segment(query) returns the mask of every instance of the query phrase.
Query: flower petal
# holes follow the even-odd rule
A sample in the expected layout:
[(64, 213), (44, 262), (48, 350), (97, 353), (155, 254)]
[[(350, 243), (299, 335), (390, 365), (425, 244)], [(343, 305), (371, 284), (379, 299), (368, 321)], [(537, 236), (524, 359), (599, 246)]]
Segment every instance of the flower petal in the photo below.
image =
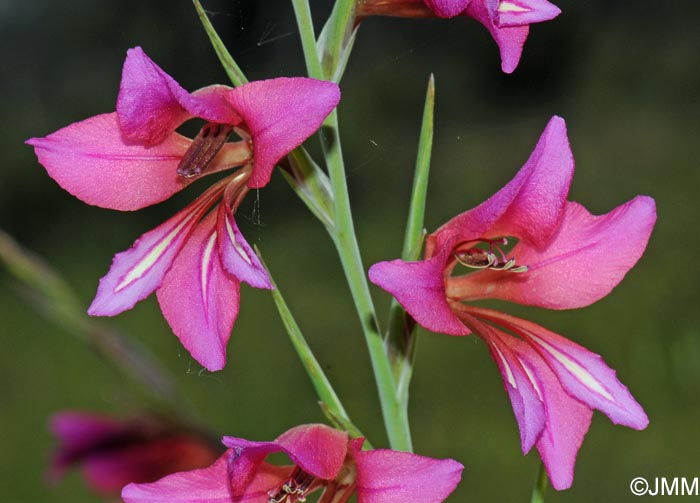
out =
[(100, 281), (96, 296), (88, 310), (89, 315), (104, 316), (113, 316), (131, 308), (159, 287), (176, 256), (199, 220), (222, 190), (215, 185), (187, 207), (156, 228), (146, 233), (136, 240), (130, 249), (115, 255), (110, 270)]
[(123, 68), (119, 96), (117, 102), (117, 111), (122, 131), (127, 138), (148, 145), (158, 145), (186, 120), (194, 116), (202, 118), (208, 121), (236, 125), (240, 122), (240, 118), (232, 108), (226, 98), (231, 88), (224, 86), (211, 86), (190, 94), (148, 57), (140, 46), (127, 50), (127, 55)]
[(510, 348), (508, 341), (511, 337), (489, 325), (477, 320), (466, 307), (461, 313), (461, 319), (473, 330), (482, 337), (487, 344), (492, 357), (498, 367), (503, 380), (504, 386), (509, 396), (519, 429), (521, 442), (521, 447), (524, 454), (528, 453), (540, 436), (545, 426), (545, 409), (542, 398), (541, 386)]
[(599, 410), (608, 416), (614, 424), (620, 424), (639, 430), (646, 428), (648, 419), (643, 409), (633, 397), (626, 386), (617, 379), (616, 372), (605, 364), (602, 357), (571, 341), (534, 323), (499, 312), (480, 308), (469, 308), (472, 313), (504, 327), (523, 338), (549, 366), (567, 393), (592, 408)]
[(527, 25), (550, 20), (558, 16), (562, 12), (559, 8), (546, 0), (501, 0), (498, 5), (497, 23), (499, 27), (507, 27)]
[(216, 215), (213, 211), (198, 225), (175, 259), (156, 293), (163, 314), (175, 334), (194, 359), (210, 371), (220, 370), (226, 365), (226, 346), (239, 309), (239, 282), (227, 274), (221, 264), (217, 247)]
[(645, 196), (639, 196), (602, 216), (591, 215), (582, 205), (571, 202), (567, 204), (559, 229), (545, 248), (541, 249), (522, 241), (510, 252), (519, 265), (528, 265), (527, 272), (518, 274), (485, 270), (450, 280), (449, 294), (462, 299), (493, 298), (554, 309), (564, 309), (584, 307), (608, 295), (640, 258), (644, 251), (656, 220), (655, 204), (653, 199)]
[(325, 118), (336, 106), (340, 98), (339, 87), (334, 83), (306, 78), (277, 78), (269, 80), (257, 81), (241, 86), (230, 91), (228, 98), (234, 109), (241, 115), (252, 138), (254, 153), (254, 168), (252, 176), (248, 183), (251, 188), (258, 188), (268, 184), (275, 163), (302, 143), (319, 128)]
[(215, 463), (206, 468), (185, 472), (171, 474), (156, 482), (143, 484), (130, 484), (124, 487), (121, 496), (126, 503), (231, 503), (231, 496), (228, 485), (227, 466), (227, 454), (223, 454)]
[(352, 444), (353, 456), (357, 465), (357, 495), (358, 503), (412, 503), (416, 501), (423, 503), (439, 503), (446, 499), (459, 483), (464, 466), (453, 459), (435, 459), (410, 453), (384, 449), (362, 451), (360, 445)]
[(473, 0), (469, 4), (465, 12), (465, 14), (475, 19), (487, 28), (496, 42), (499, 48), (501, 59), (501, 67), (503, 72), (509, 74), (513, 72), (518, 64), (522, 53), (523, 47), (529, 32), (529, 25), (506, 27), (498, 27), (495, 22), (489, 14), (486, 4), (483, 0)]
[(439, 254), (427, 260), (412, 262), (406, 262), (399, 259), (388, 262), (381, 262), (373, 265), (369, 270), (369, 278), (372, 282), (393, 295), (396, 299), (415, 320), (418, 324), (431, 331), (452, 335), (466, 335), (470, 333), (454, 314), (446, 298), (444, 282), (444, 273), (447, 261), (447, 255), (451, 250), (451, 245), (443, 248)]
[(458, 235), (461, 242), (481, 238), (512, 236), (534, 243), (539, 246), (545, 243), (557, 228), (563, 212), (574, 169), (574, 162), (566, 132), (566, 124), (562, 118), (554, 116), (548, 123), (532, 153), (527, 161), (512, 180), (487, 200), (478, 206), (453, 218), (428, 238), (435, 243), (435, 247), (441, 247), (446, 239), (452, 239), (454, 234)]
[(242, 494), (243, 489), (247, 486), (246, 482), (257, 469), (258, 464), (269, 454), (273, 452), (285, 452), (293, 462), (306, 472), (316, 477), (327, 480), (333, 480), (340, 470), (347, 454), (348, 434), (321, 424), (310, 424), (296, 427), (289, 430), (281, 435), (273, 442), (258, 442), (232, 437), (224, 437), (223, 444), (233, 449), (234, 454), (231, 459), (229, 468), (234, 495)]
[(447, 18), (453, 17), (464, 11), (471, 0), (424, 0), (428, 6), (438, 17)]
[(562, 388), (558, 379), (535, 350), (523, 342), (511, 337), (508, 342), (524, 368), (537, 379), (542, 394), (546, 417), (545, 428), (536, 445), (544, 464), (552, 486), (557, 490), (568, 489), (572, 484), (577, 453), (590, 426), (593, 411), (586, 405), (573, 398)]
[(230, 207), (227, 201), (220, 205), (218, 214), (217, 231), (218, 247), (222, 264), (225, 270), (240, 281), (247, 283), (256, 288), (273, 289), (269, 276), (256, 253), (244, 238), (237, 225)]
[(122, 210), (135, 210), (164, 200), (188, 185), (188, 181), (176, 174), (176, 169), (181, 158), (192, 142), (176, 132), (164, 138), (158, 145), (148, 148), (142, 145), (128, 142), (122, 135), (115, 113), (96, 116), (70, 125), (43, 138), (32, 138), (26, 142), (34, 147), (39, 161), (46, 169), (49, 175), (63, 188), (86, 203), (106, 208)]

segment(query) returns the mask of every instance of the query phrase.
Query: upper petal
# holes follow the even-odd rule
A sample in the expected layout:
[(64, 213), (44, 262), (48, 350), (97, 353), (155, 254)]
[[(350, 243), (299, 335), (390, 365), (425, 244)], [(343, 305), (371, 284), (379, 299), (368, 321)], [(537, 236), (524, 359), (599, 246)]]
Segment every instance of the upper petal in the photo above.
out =
[(630, 393), (627, 387), (618, 380), (615, 371), (606, 365), (601, 356), (593, 353), (585, 348), (532, 322), (494, 311), (480, 308), (472, 308), (471, 311), (477, 315), (505, 327), (525, 340), (549, 366), (566, 392), (591, 408), (599, 410), (605, 414), (616, 424), (620, 424), (636, 429), (644, 429), (648, 424), (648, 419), (643, 409)]
[(373, 265), (369, 270), (369, 279), (375, 284), (392, 294), (408, 313), (423, 327), (435, 332), (453, 335), (466, 335), (471, 332), (456, 317), (447, 301), (444, 282), (444, 276), (448, 255), (452, 249), (449, 243), (441, 249), (439, 254), (429, 259), (415, 262), (406, 262), (399, 259), (388, 262), (381, 262)]
[(257, 188), (267, 185), (276, 162), (302, 143), (319, 128), (325, 118), (336, 106), (340, 98), (340, 91), (335, 83), (306, 78), (278, 78), (274, 79), (252, 82), (234, 89), (228, 94), (228, 99), (235, 110), (241, 115), (252, 138), (254, 151), (254, 168), (252, 176), (248, 183), (251, 188)]
[(233, 449), (235, 454), (232, 458), (230, 464), (230, 471), (232, 482), (245, 480), (256, 470), (256, 466), (269, 454), (273, 452), (285, 452), (294, 463), (308, 473), (316, 477), (327, 480), (331, 480), (335, 478), (340, 470), (347, 454), (348, 434), (321, 424), (310, 424), (296, 427), (289, 430), (281, 435), (273, 442), (258, 442), (232, 437), (224, 437), (223, 444)]
[(353, 457), (357, 465), (357, 489), (358, 503), (412, 503), (418, 501), (425, 503), (439, 503), (446, 499), (459, 483), (464, 466), (453, 459), (437, 459), (386, 449), (362, 451), (359, 445), (353, 445)]
[(100, 281), (96, 296), (88, 310), (89, 315), (112, 316), (132, 308), (135, 303), (143, 299), (159, 287), (179, 251), (202, 216), (221, 192), (221, 188), (214, 186), (187, 207), (158, 227), (146, 233), (136, 240), (130, 249), (114, 256), (110, 270)]
[(547, 125), (528, 160), (511, 181), (482, 204), (453, 218), (430, 236), (438, 249), (448, 239), (452, 239), (454, 235), (459, 236), (459, 241), (466, 241), (486, 237), (514, 236), (526, 240), (539, 246), (545, 243), (556, 230), (562, 215), (574, 169), (574, 162), (567, 136), (565, 121), (561, 118), (554, 115)]
[(268, 274), (256, 253), (247, 242), (237, 226), (227, 198), (219, 207), (217, 226), (218, 246), (222, 264), (225, 270), (240, 281), (245, 282), (256, 288), (273, 289), (273, 287)]
[(540, 249), (521, 241), (511, 252), (519, 264), (528, 266), (527, 272), (518, 274), (485, 270), (450, 280), (449, 293), (464, 300), (480, 298), (496, 298), (524, 304), (556, 309), (578, 308), (588, 305), (607, 295), (624, 277), (640, 258), (645, 249), (656, 220), (655, 202), (647, 196), (639, 196), (602, 216), (592, 215), (580, 204), (569, 202), (558, 230), (544, 248)]
[(189, 184), (175, 173), (181, 157), (192, 142), (177, 133), (169, 134), (157, 145), (150, 147), (128, 141), (122, 134), (115, 113), (96, 116), (70, 125), (43, 138), (32, 138), (26, 142), (33, 146), (39, 161), (46, 169), (49, 175), (63, 188), (86, 203), (102, 207), (121, 210), (135, 210), (164, 200)]
[(182, 248), (162, 282), (156, 293), (163, 314), (172, 329), (183, 345), (198, 362), (210, 371), (218, 371), (226, 365), (226, 346), (239, 309), (239, 282), (227, 274), (221, 264), (217, 246), (216, 213), (212, 212), (198, 225), (187, 242)]
[(562, 12), (559, 8), (546, 0), (501, 0), (498, 5), (497, 14), (497, 23), (499, 27), (518, 26), (526, 25), (550, 20), (558, 16)]
[(194, 116), (202, 118), (208, 121), (235, 125), (239, 123), (240, 119), (226, 99), (229, 88), (224, 86), (211, 86), (190, 94), (148, 57), (139, 46), (128, 50), (122, 73), (122, 78), (117, 104), (117, 111), (122, 131), (127, 138), (148, 145), (155, 145), (161, 142), (186, 120)]
[(424, 0), (430, 9), (439, 17), (446, 18), (454, 17), (464, 11), (471, 0)]
[(465, 14), (475, 19), (487, 28), (498, 45), (502, 63), (501, 64), (502, 71), (509, 74), (513, 72), (518, 64), (522, 53), (523, 47), (529, 32), (529, 25), (506, 27), (499, 27), (491, 16), (484, 0), (473, 0), (469, 4), (465, 12)]

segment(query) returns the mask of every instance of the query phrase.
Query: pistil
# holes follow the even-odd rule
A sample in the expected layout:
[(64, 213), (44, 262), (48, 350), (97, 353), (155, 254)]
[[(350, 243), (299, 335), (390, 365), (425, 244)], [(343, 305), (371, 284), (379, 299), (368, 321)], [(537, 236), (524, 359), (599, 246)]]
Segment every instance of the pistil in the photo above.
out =
[(227, 141), (234, 128), (233, 126), (225, 124), (207, 123), (202, 128), (182, 158), (177, 168), (177, 174), (185, 178), (191, 178), (201, 174), (213, 160)]
[[(461, 264), (472, 269), (488, 269), (506, 271), (517, 273), (527, 272), (528, 268), (527, 265), (516, 265), (516, 258), (508, 258), (499, 245), (504, 246), (508, 244), (508, 240), (505, 237), (498, 240), (482, 239), (466, 242), (457, 247), (453, 255), (456, 260)], [(488, 243), (489, 249), (487, 250), (473, 246), (480, 243)], [(498, 256), (494, 252), (498, 252)]]
[(303, 503), (306, 500), (305, 495), (309, 490), (316, 479), (313, 475), (309, 474), (297, 466), (289, 478), (279, 487), (268, 492), (268, 499), (269, 503), (281, 503), (289, 498), (289, 503), (293, 503), (298, 501)]

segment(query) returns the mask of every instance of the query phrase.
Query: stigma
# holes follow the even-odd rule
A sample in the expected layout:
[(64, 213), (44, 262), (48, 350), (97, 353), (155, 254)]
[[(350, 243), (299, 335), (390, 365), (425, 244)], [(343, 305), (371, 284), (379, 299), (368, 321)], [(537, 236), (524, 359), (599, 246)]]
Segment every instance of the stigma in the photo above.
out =
[(268, 492), (268, 503), (281, 503), (288, 499), (288, 503), (293, 503), (298, 501), (303, 503), (306, 499), (305, 495), (309, 492), (311, 486), (316, 479), (313, 475), (309, 474), (297, 466), (288, 479), (279, 487)]
[[(505, 237), (498, 240), (482, 239), (467, 242), (457, 247), (453, 255), (458, 262), (466, 267), (473, 269), (487, 269), (520, 273), (528, 272), (528, 265), (516, 265), (516, 258), (507, 258), (501, 247), (508, 244), (508, 240)], [(488, 250), (474, 246), (481, 243), (489, 244)]]

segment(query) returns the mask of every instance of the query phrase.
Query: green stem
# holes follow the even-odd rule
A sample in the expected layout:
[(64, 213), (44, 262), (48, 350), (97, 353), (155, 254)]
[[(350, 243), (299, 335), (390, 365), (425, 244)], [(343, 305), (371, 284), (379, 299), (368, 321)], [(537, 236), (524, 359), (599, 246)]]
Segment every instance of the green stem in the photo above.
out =
[(316, 39), (310, 10), (308, 0), (292, 0), (296, 19), (299, 30), (308, 73), (310, 77), (318, 79), (323, 79), (324, 77), (322, 65), (316, 47)]
[(347, 61), (354, 39), (354, 32), (356, 0), (337, 0), (330, 16), (322, 33), (321, 61), (325, 78), (338, 82), (342, 74), (342, 69)]
[(322, 127), (321, 134), (322, 145), (329, 172), (332, 189), (334, 195), (335, 223), (333, 238), (345, 273), (362, 327), (368, 349), (377, 386), (385, 425), (391, 447), (398, 450), (411, 451), (412, 446), (406, 410), (399, 403), (389, 361), (380, 331), (374, 306), (369, 289), (355, 233), (347, 188), (345, 170), (340, 140), (337, 111), (333, 110)]
[(548, 479), (546, 471), (542, 462), (540, 462), (538, 469), (535, 485), (532, 492), (531, 503), (544, 503), (545, 499), (544, 498), (545, 492), (548, 485)]

